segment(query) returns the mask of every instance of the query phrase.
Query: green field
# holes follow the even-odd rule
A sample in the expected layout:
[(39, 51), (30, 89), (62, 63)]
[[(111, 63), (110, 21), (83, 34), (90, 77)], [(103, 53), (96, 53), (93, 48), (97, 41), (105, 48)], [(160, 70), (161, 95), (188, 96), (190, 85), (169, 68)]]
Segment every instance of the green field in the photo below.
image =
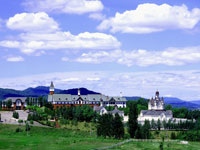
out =
[[(97, 138), (95, 132), (91, 132), (79, 130), (61, 129), (50, 128), (38, 127), (31, 127), (31, 130), (28, 132), (25, 131), (25, 126), (13, 125), (8, 125), (0, 124), (0, 149), (9, 150), (7, 149), (13, 150), (11, 149), (20, 150), (53, 150), (58, 149), (58, 150), (62, 149), (73, 150), (77, 150), (100, 149), (109, 149), (105, 147), (109, 147), (118, 143), (123, 142), (123, 140)], [(150, 150), (154, 150), (159, 149), (160, 140), (140, 141), (134, 141), (134, 138), (133, 141), (125, 143), (119, 146), (115, 146), (110, 149), (118, 149), (125, 150), (130, 149), (137, 150), (135, 149)], [(177, 150), (182, 149), (195, 150), (199, 149), (200, 145), (198, 142), (190, 142), (186, 145), (180, 143), (180, 141), (169, 141), (165, 140), (164, 145), (164, 149), (170, 149)], [(17, 127), (21, 129), (21, 132), (16, 132)]]

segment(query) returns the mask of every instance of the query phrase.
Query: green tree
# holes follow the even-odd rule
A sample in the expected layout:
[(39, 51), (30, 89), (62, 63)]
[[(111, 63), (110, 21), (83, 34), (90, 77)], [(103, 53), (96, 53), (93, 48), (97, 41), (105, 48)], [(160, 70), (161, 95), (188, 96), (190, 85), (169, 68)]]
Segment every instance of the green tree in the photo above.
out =
[(113, 130), (113, 134), (116, 139), (120, 139), (124, 137), (124, 126), (121, 118), (118, 113), (116, 113), (114, 118), (113, 121), (113, 127), (112, 125)]
[(138, 139), (142, 139), (143, 138), (143, 134), (142, 127), (139, 123), (135, 133), (135, 138)]
[(15, 112), (14, 110), (13, 114), (13, 118), (14, 118), (18, 119), (19, 117), (19, 116), (18, 112)]
[(158, 119), (157, 124), (157, 129), (160, 131), (162, 125), (160, 119)]
[(155, 121), (154, 120), (153, 118), (151, 121), (151, 129), (156, 129), (157, 127), (157, 125)]
[(145, 120), (144, 125), (142, 127), (144, 139), (149, 139), (150, 137), (150, 127), (151, 129), (149, 120)]
[(2, 104), (2, 101), (0, 101), (0, 111), (2, 107), (3, 102)]
[(128, 128), (129, 133), (131, 138), (134, 138), (135, 134), (136, 131), (138, 126), (137, 117), (138, 117), (137, 110), (137, 106), (135, 102), (131, 102), (133, 103), (130, 103), (130, 106), (129, 111), (130, 109), (129, 113)]
[(112, 128), (113, 124), (113, 116), (110, 114), (104, 114), (101, 116), (99, 116), (97, 124), (97, 136), (103, 136), (105, 139), (108, 135), (108, 137), (112, 137), (113, 135), (113, 126)]
[(165, 109), (168, 110), (172, 110), (172, 106), (168, 104), (168, 105), (165, 106)]
[(30, 126), (26, 120), (25, 130), (27, 133), (28, 136), (28, 131), (30, 131)]
[(9, 108), (11, 108), (12, 104), (12, 100), (10, 98), (6, 103), (6, 107)]

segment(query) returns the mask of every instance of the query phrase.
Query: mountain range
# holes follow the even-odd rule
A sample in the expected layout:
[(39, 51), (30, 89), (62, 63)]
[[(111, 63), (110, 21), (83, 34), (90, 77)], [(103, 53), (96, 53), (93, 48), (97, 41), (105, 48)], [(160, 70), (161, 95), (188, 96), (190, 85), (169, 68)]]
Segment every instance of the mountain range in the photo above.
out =
[[(0, 89), (0, 100), (4, 100), (5, 99), (8, 97), (30, 97), (47, 96), (49, 93), (49, 87), (43, 86), (37, 86), (39, 87), (31, 88), (31, 87), (24, 90), (5, 89), (1, 88)], [(185, 107), (189, 109), (200, 109), (200, 100), (190, 101), (185, 101), (178, 98), (172, 97), (164, 97), (165, 104), (169, 104), (173, 106), (171, 107)], [(62, 90), (60, 89), (55, 89), (55, 93), (62, 94), (68, 94), (77, 95), (77, 88), (73, 88), (75, 89)], [(89, 90), (85, 88), (80, 88), (81, 93), (82, 95), (93, 94), (100, 94), (100, 93)], [(128, 101), (129, 100), (137, 100), (142, 97), (138, 96), (133, 96), (131, 97), (126, 97)]]

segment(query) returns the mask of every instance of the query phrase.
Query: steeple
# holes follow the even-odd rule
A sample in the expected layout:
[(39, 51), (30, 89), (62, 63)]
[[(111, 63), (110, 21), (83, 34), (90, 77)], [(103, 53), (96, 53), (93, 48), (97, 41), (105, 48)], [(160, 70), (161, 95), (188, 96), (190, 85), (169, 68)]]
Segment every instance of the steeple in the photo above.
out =
[(52, 95), (54, 94), (54, 85), (52, 80), (51, 82), (49, 90), (51, 96)]
[(80, 96), (81, 95), (80, 88), (78, 88), (78, 96)]
[(162, 97), (162, 100), (159, 96), (159, 92), (158, 89), (155, 93), (155, 98), (152, 97), (149, 101), (148, 104), (148, 110), (164, 110), (164, 101)]
[(155, 94), (155, 97), (158, 98), (159, 98), (159, 91), (157, 90)]

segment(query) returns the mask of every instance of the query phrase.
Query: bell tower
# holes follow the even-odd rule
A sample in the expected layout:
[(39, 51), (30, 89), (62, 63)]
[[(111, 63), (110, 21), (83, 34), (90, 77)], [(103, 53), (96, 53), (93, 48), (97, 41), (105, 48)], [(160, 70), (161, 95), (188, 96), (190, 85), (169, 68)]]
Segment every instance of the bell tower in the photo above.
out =
[(54, 93), (54, 85), (52, 80), (50, 86), (49, 91), (50, 93), (48, 94), (53, 95)]

